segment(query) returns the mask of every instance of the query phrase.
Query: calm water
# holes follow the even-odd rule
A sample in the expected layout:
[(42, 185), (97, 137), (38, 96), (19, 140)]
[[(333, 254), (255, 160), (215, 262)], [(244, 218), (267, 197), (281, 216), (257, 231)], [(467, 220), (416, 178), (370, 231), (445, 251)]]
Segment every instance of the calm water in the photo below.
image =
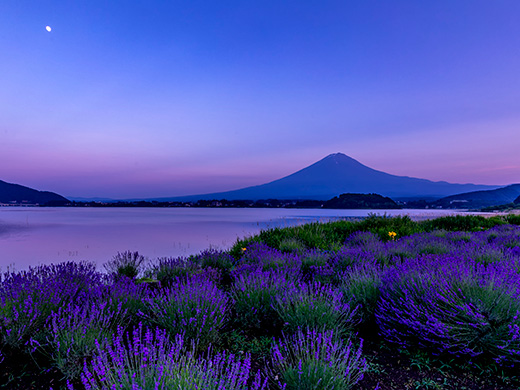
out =
[[(0, 207), (0, 271), (25, 269), (30, 266), (73, 260), (87, 260), (95, 262), (99, 267), (117, 253), (128, 250), (135, 251), (152, 259), (160, 257), (183, 256), (198, 253), (206, 248), (228, 249), (240, 238), (257, 233), (262, 229), (281, 226), (290, 226), (312, 221), (325, 221), (342, 217), (364, 217), (374, 210), (270, 209), (177, 208), (44, 208)], [(378, 210), (377, 214), (401, 215), (406, 213), (412, 217), (431, 217), (453, 214), (453, 211), (429, 210)]]

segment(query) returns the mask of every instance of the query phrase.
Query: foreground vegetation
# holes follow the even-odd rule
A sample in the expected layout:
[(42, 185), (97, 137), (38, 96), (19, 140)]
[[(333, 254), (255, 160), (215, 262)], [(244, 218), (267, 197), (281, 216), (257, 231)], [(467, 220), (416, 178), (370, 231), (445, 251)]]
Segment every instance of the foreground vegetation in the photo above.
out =
[(209, 251), (187, 258), (162, 258), (150, 263), (137, 253), (122, 252), (106, 265), (107, 273), (98, 273), (90, 263), (65, 263), (2, 275), (0, 290), (0, 387), (18, 389), (287, 389), (495, 389), (510, 390), (520, 388), (520, 215), (498, 217), (458, 216), (415, 222), (406, 217), (370, 217), (358, 222), (342, 221), (263, 231), (259, 235), (238, 241), (229, 252)]

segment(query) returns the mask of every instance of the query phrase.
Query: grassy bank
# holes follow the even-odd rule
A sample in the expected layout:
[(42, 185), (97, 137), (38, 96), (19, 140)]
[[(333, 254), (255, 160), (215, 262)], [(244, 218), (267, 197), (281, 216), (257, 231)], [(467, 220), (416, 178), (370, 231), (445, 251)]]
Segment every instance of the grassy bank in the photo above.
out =
[(520, 388), (518, 369), (520, 361), (520, 216), (456, 216), (415, 222), (406, 217), (369, 217), (359, 222), (341, 221), (262, 231), (259, 235), (238, 241), (229, 252), (207, 251), (188, 258), (163, 258), (147, 264), (138, 254), (128, 252), (117, 255), (107, 266), (110, 275), (98, 273), (91, 263), (65, 263), (2, 275), (0, 287), (0, 387), (27, 389), (156, 389), (372, 389), (486, 389), (511, 390)]
[(361, 231), (374, 233), (384, 241), (391, 239), (387, 232), (395, 232), (397, 238), (419, 233), (431, 232), (436, 230), (457, 231), (477, 231), (490, 228), (499, 225), (509, 224), (520, 225), (520, 214), (509, 214), (487, 217), (476, 215), (460, 215), (415, 221), (407, 216), (388, 217), (372, 215), (359, 221), (342, 220), (328, 223), (311, 223), (294, 227), (268, 229), (255, 236), (239, 240), (230, 251), (237, 259), (241, 254), (241, 248), (245, 247), (254, 242), (262, 242), (269, 246), (283, 251), (294, 249), (308, 249), (335, 250), (341, 247), (349, 236), (356, 232)]

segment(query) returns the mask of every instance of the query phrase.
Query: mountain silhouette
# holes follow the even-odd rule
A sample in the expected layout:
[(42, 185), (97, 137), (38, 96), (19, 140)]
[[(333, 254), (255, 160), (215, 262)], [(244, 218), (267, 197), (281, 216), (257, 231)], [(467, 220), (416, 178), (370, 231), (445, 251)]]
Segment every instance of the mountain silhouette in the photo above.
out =
[(425, 198), (439, 198), (465, 192), (494, 189), (499, 186), (492, 186), (468, 184), (452, 184), (444, 181), (438, 182), (409, 177), (393, 175), (367, 167), (354, 159), (342, 153), (334, 153), (315, 163), (286, 177), (264, 184), (231, 191), (171, 198), (162, 198), (156, 200), (183, 200), (190, 201), (204, 199), (226, 199), (230, 200), (247, 199), (251, 200), (266, 199), (306, 199), (327, 200), (345, 193), (374, 193), (397, 199), (424, 197)]
[(481, 208), (503, 205), (517, 202), (520, 198), (520, 184), (513, 184), (494, 190), (478, 191), (463, 193), (443, 198), (435, 202), (435, 205), (445, 208), (455, 208), (459, 207), (476, 209)]
[(27, 187), (21, 185), (8, 183), (0, 180), (0, 203), (19, 204), (44, 204), (55, 203), (57, 204), (67, 202), (69, 201), (62, 196), (52, 192), (44, 191), (40, 191)]

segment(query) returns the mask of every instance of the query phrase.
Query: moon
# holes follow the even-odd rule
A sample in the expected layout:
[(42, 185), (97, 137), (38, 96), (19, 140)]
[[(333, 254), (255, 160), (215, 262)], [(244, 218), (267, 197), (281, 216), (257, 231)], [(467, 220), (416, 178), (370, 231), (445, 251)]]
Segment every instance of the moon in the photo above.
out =
[(47, 25), (45, 28), (47, 32), (51, 32), (51, 30), (52, 30), (50, 26)]

